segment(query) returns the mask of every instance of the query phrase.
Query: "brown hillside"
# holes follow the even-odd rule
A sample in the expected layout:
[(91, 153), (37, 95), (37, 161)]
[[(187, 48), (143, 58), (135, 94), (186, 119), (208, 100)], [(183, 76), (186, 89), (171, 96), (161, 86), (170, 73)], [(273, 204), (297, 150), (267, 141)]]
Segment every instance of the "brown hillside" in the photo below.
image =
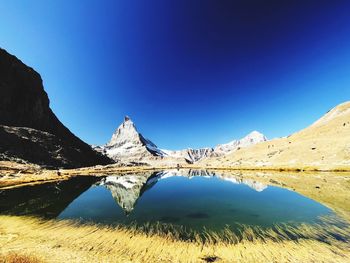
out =
[(332, 109), (321, 118), (313, 124), (305, 129), (291, 135), (285, 138), (280, 138), (265, 142), (246, 148), (237, 151), (223, 157), (206, 159), (201, 162), (201, 165), (215, 167), (228, 167), (254, 169), (285, 169), (346, 170), (350, 170), (350, 102), (345, 102)]

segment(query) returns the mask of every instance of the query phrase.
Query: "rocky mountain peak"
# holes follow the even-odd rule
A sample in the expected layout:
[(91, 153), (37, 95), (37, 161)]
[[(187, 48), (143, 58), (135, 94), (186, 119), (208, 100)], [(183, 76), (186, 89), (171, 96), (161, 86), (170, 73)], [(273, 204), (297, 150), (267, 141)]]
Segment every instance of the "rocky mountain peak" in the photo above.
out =
[(116, 161), (130, 160), (134, 161), (138, 161), (156, 156), (163, 156), (164, 153), (160, 150), (157, 147), (154, 143), (147, 139), (139, 132), (129, 116), (125, 116), (124, 120), (113, 134), (111, 140), (104, 146), (100, 147), (108, 156)]
[(250, 133), (241, 140), (235, 140), (228, 143), (219, 145), (214, 148), (186, 149), (174, 151), (164, 149), (160, 149), (151, 141), (147, 139), (139, 132), (129, 116), (125, 116), (123, 121), (114, 133), (110, 141), (105, 146), (95, 147), (117, 162), (136, 162), (144, 161), (151, 158), (158, 157), (162, 159), (166, 158), (175, 160), (188, 163), (192, 163), (197, 162), (203, 158), (216, 157), (223, 155), (236, 150), (240, 147), (246, 147), (267, 140), (267, 138), (261, 133), (257, 131), (254, 131)]
[(143, 144), (142, 140), (140, 135), (136, 128), (135, 124), (132, 121), (128, 116), (124, 116), (124, 120), (113, 134), (111, 139), (107, 145), (108, 146), (121, 146), (128, 143), (139, 144)]

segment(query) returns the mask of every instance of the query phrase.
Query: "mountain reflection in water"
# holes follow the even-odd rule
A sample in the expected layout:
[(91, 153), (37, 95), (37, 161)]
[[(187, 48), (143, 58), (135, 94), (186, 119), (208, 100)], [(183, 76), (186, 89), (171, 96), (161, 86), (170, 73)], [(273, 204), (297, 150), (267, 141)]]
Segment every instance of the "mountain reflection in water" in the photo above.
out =
[(202, 229), (203, 227), (214, 230), (219, 230), (228, 225), (244, 224), (262, 226), (271, 226), (276, 223), (303, 222), (315, 222), (321, 216), (332, 214), (330, 209), (308, 198), (289, 190), (273, 186), (268, 186), (255, 180), (247, 179), (240, 175), (200, 170), (170, 170), (154, 172), (108, 176), (104, 177), (82, 176), (59, 182), (23, 187), (0, 191), (0, 214), (31, 215), (47, 218), (74, 219), (84, 222), (94, 222), (106, 224), (120, 224), (127, 225), (133, 223), (142, 224), (150, 222), (158, 222), (174, 224), (193, 229)]
[(80, 176), (66, 180), (55, 182), (46, 183), (30, 186), (26, 186), (4, 190), (0, 190), (0, 214), (23, 215), (29, 215), (38, 216), (50, 219), (51, 218), (55, 218), (71, 203), (84, 192), (88, 190), (91, 186), (100, 179), (95, 177)]
[(128, 214), (134, 209), (137, 201), (145, 191), (149, 189), (158, 182), (163, 179), (175, 176), (186, 177), (190, 179), (197, 176), (208, 178), (215, 177), (236, 184), (244, 184), (258, 192), (260, 192), (266, 189), (268, 186), (255, 180), (243, 179), (237, 176), (220, 175), (214, 172), (203, 170), (170, 170), (168, 171), (163, 171), (154, 173), (150, 175), (131, 175), (109, 176), (101, 180), (98, 184), (107, 188), (111, 193), (114, 199), (121, 208)]

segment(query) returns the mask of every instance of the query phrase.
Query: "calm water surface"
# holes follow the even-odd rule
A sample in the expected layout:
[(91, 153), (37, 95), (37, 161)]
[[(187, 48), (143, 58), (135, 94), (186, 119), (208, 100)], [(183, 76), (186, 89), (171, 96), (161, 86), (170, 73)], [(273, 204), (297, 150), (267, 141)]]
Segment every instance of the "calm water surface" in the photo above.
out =
[(29, 214), (49, 218), (71, 219), (108, 224), (122, 224), (126, 225), (132, 223), (142, 224), (148, 222), (161, 222), (184, 226), (189, 229), (199, 230), (204, 227), (211, 230), (219, 230), (227, 226), (234, 228), (238, 224), (244, 224), (267, 227), (277, 223), (312, 223), (317, 222), (320, 216), (332, 215), (332, 211), (319, 203), (292, 191), (274, 186), (267, 186), (256, 181), (242, 179), (242, 177), (195, 171), (179, 171), (175, 170), (150, 174), (118, 176), (109, 176), (104, 178), (84, 177), (72, 179), (68, 181), (14, 189), (0, 192), (0, 212), (4, 214)]

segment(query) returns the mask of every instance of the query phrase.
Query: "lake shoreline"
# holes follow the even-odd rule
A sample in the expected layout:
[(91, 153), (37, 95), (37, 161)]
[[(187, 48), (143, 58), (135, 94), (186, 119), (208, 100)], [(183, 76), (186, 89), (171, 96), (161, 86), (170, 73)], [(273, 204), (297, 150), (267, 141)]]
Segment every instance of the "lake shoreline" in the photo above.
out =
[[(159, 260), (170, 262), (181, 259), (188, 262), (207, 262), (206, 258), (217, 257), (219, 262), (267, 262), (271, 261), (298, 262), (318, 262), (321, 257), (326, 262), (346, 262), (350, 257), (348, 244), (333, 239), (329, 244), (315, 239), (283, 240), (277, 241), (269, 240), (262, 242), (256, 240), (252, 241), (245, 240), (236, 244), (225, 244), (221, 242), (210, 244), (177, 240), (168, 236), (135, 232), (125, 229), (114, 229), (108, 226), (88, 225), (80, 225), (68, 220), (50, 220), (46, 222), (30, 217), (0, 216), (0, 242), (2, 246), (0, 257), (19, 257), (24, 256), (35, 257), (39, 260), (33, 262), (49, 262), (57, 260), (66, 261), (79, 260), (85, 262), (109, 260), (112, 256), (116, 262), (149, 262)], [(331, 209), (346, 222), (350, 222), (350, 173), (342, 172), (316, 171), (294, 171), (238, 169), (224, 168), (186, 166), (179, 169), (218, 171), (218, 174), (233, 176), (239, 179), (247, 179), (271, 186), (276, 186), (293, 191), (318, 202)], [(87, 177), (99, 177), (119, 174), (138, 174), (151, 173), (163, 170), (175, 169), (179, 167), (123, 167), (107, 166), (90, 167), (78, 169), (46, 170), (36, 166), (0, 162), (0, 171), (5, 174), (0, 181), (8, 182), (7, 186), (0, 187), (1, 190), (29, 185), (42, 184), (67, 180), (82, 176)], [(310, 231), (315, 234), (319, 231)]]
[(270, 172), (274, 173), (278, 172), (285, 173), (329, 173), (350, 174), (350, 167), (331, 169), (321, 169), (314, 167), (293, 168), (291, 167), (224, 167), (200, 166), (196, 165), (176, 166), (118, 166), (112, 165), (87, 167), (72, 169), (48, 169), (42, 168), (37, 165), (13, 163), (15, 162), (0, 161), (0, 189), (5, 189), (27, 185), (31, 185), (64, 180), (77, 176), (101, 176), (115, 174), (115, 173), (122, 174), (136, 173), (154, 171), (178, 169), (189, 169), (215, 171), (250, 172)]
[[(217, 171), (221, 173), (229, 173), (247, 179), (255, 180), (268, 185), (282, 187), (299, 193), (317, 201), (330, 208), (342, 216), (350, 221), (350, 197), (348, 193), (350, 192), (350, 172), (308, 171), (291, 171), (269, 170), (243, 170), (239, 169), (206, 167), (186, 166), (179, 169), (206, 170)], [(98, 177), (119, 174), (135, 174), (147, 172), (153, 172), (172, 169), (176, 169), (179, 167), (131, 167), (99, 166), (76, 169), (56, 170), (49, 170), (41, 169), (37, 166), (23, 165), (17, 165), (7, 162), (0, 162), (0, 174), (8, 173), (0, 177), (0, 190), (32, 185), (61, 181), (80, 176), (93, 176)], [(15, 174), (16, 176), (10, 175)]]

